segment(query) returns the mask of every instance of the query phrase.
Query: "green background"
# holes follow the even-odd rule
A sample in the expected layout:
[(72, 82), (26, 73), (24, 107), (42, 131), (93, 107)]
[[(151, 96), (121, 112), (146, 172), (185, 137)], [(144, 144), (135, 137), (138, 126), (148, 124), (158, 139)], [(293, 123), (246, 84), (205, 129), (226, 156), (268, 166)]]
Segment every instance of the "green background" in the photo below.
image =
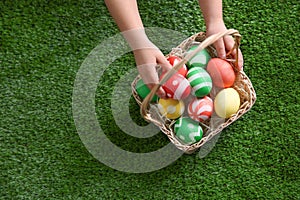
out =
[[(245, 61), (244, 70), (251, 79), (257, 94), (257, 101), (252, 110), (222, 132), (221, 136), (212, 152), (203, 159), (198, 158), (198, 154), (185, 155), (164, 169), (144, 174), (132, 174), (122, 172), (109, 168), (92, 157), (82, 143), (77, 132), (72, 115), (72, 94), (75, 77), (82, 63), (92, 49), (106, 39), (118, 33), (118, 29), (108, 13), (103, 1), (82, 0), (76, 1), (36, 1), (15, 1), (1, 0), (0, 5), (0, 84), (0, 177), (0, 199), (300, 199), (299, 168), (299, 73), (300, 69), (299, 54), (299, 1), (224, 1), (224, 19), (227, 27), (238, 29), (243, 37), (241, 47)], [(168, 143), (168, 139), (162, 133), (148, 139), (138, 139), (125, 135), (114, 122), (110, 109), (111, 87), (127, 70), (135, 67), (133, 56), (129, 53), (116, 60), (113, 67), (109, 68), (99, 82), (96, 95), (96, 107), (99, 122), (109, 138), (116, 144), (124, 149), (136, 152), (150, 152)], [(159, 27), (175, 30), (188, 35), (205, 30), (204, 23), (196, 1), (172, 0), (140, 0), (139, 5), (141, 14), (145, 27)], [(132, 99), (131, 106), (132, 117), (140, 124), (146, 124), (140, 118), (137, 105)]]

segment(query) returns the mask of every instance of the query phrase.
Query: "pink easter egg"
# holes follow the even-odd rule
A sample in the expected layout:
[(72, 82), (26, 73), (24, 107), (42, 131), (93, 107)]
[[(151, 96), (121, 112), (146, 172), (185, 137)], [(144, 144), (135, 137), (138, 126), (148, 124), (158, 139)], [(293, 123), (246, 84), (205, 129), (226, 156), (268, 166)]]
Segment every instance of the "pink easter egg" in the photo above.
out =
[(172, 98), (178, 100), (184, 99), (189, 96), (189, 95), (191, 91), (191, 87), (189, 82), (185, 77), (178, 73), (176, 73), (166, 81), (165, 84), (162, 85), (162, 87), (165, 91), (168, 98)]
[(201, 122), (203, 122), (210, 118), (213, 112), (213, 102), (211, 98), (207, 96), (204, 97), (200, 99), (196, 98), (195, 98), (189, 103), (188, 107), (188, 111), (189, 117), (196, 121)]

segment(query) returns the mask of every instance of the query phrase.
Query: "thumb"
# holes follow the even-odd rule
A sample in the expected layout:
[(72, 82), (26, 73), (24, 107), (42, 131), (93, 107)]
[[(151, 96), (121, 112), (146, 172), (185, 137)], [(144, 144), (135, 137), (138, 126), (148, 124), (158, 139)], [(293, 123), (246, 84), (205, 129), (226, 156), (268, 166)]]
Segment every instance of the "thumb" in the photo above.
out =
[(163, 54), (159, 54), (156, 58), (157, 62), (161, 67), (163, 72), (164, 73), (168, 71), (172, 68), (172, 66)]

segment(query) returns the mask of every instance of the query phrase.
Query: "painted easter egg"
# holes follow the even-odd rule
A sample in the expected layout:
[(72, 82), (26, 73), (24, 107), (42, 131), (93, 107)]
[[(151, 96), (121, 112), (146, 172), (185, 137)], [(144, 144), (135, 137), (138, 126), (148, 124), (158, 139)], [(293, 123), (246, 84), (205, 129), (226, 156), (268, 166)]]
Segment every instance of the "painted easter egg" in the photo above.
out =
[(160, 99), (158, 102), (158, 108), (160, 113), (164, 116), (170, 119), (176, 119), (180, 117), (183, 113), (185, 109), (185, 108), (184, 104), (182, 100), (177, 100), (169, 98), (167, 99)]
[[(182, 59), (176, 56), (171, 56), (167, 58), (167, 59), (172, 66), (174, 66), (178, 64)], [(185, 64), (178, 70), (178, 73), (184, 76), (185, 77), (187, 73), (187, 68)]]
[(214, 100), (214, 109), (217, 115), (222, 118), (228, 118), (230, 117), (238, 111), (240, 106), (240, 98), (239, 94), (235, 89), (231, 88), (224, 88), (226, 89), (222, 89), (216, 96)]
[(183, 76), (180, 74), (176, 73), (166, 81), (165, 84), (162, 85), (162, 88), (165, 90), (167, 97), (172, 98), (178, 100), (184, 99), (189, 96), (189, 95), (191, 91), (191, 87), (189, 81)]
[(209, 94), (212, 88), (212, 80), (210, 76), (205, 69), (204, 69), (200, 67), (194, 67), (190, 69), (187, 74), (187, 78), (192, 88), (192, 94), (197, 97), (201, 97), (205, 96)]
[[(142, 99), (146, 98), (146, 96), (150, 93), (150, 89), (148, 87), (144, 82), (142, 79), (139, 79), (137, 82), (135, 87), (136, 91), (138, 94)], [(154, 95), (151, 101), (151, 102), (155, 102), (160, 98), (156, 95)]]
[(200, 141), (203, 135), (203, 131), (201, 126), (196, 122), (190, 118), (188, 117), (182, 117), (178, 119), (177, 119), (174, 125), (174, 131), (177, 138), (183, 143), (189, 145), (197, 142)]
[[(206, 67), (208, 63), (211, 58), (211, 57), (207, 50), (205, 49), (204, 49), (194, 55), (189, 61), (188, 59), (187, 65), (189, 69), (193, 67), (200, 67), (204, 68)], [(191, 46), (187, 51), (187, 53), (189, 53), (195, 50), (198, 46), (194, 45), (195, 46)]]
[(228, 61), (218, 58), (212, 58), (208, 63), (207, 68), (206, 68), (212, 79), (214, 85), (220, 88), (226, 88), (231, 87), (234, 83), (236, 76), (232, 66), (231, 65)]
[(212, 114), (213, 110), (213, 102), (211, 98), (207, 96), (205, 96), (205, 97), (201, 99), (195, 98), (189, 103), (188, 108), (188, 113), (190, 118), (198, 122), (203, 122), (210, 118)]

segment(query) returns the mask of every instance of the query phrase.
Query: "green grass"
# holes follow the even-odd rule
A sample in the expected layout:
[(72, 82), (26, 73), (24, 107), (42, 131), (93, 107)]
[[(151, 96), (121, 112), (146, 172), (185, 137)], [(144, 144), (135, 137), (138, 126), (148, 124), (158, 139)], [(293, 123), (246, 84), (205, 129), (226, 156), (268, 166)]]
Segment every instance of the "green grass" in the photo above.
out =
[[(244, 70), (249, 76), (257, 92), (257, 101), (251, 111), (222, 132), (221, 137), (211, 153), (205, 159), (199, 159), (197, 154), (185, 155), (169, 166), (158, 171), (142, 174), (131, 174), (114, 170), (97, 161), (86, 149), (82, 143), (76, 130), (72, 114), (72, 91), (77, 72), (90, 51), (105, 39), (118, 33), (118, 29), (108, 13), (102, 1), (30, 1), (15, 1), (2, 0), (0, 4), (0, 92), (0, 156), (0, 199), (300, 199), (299, 163), (299, 89), (300, 85), (299, 38), (299, 2), (295, 0), (289, 1), (224, 1), (224, 17), (227, 27), (239, 30), (243, 37), (241, 46), (245, 60)], [(113, 142), (125, 149), (136, 152), (151, 152), (169, 142), (162, 133), (148, 139), (139, 139), (128, 136), (121, 131), (113, 121), (109, 100), (114, 83), (129, 69), (134, 67), (134, 60), (131, 54), (127, 54), (113, 63), (118, 67), (107, 70), (99, 83), (96, 96), (97, 115), (101, 125), (109, 124), (104, 130)], [(170, 0), (157, 0), (151, 1), (141, 0), (139, 4), (145, 27), (160, 27), (175, 30), (188, 35), (204, 30), (204, 24), (196, 1)], [(132, 102), (131, 111), (134, 119), (140, 124), (138, 107)]]

